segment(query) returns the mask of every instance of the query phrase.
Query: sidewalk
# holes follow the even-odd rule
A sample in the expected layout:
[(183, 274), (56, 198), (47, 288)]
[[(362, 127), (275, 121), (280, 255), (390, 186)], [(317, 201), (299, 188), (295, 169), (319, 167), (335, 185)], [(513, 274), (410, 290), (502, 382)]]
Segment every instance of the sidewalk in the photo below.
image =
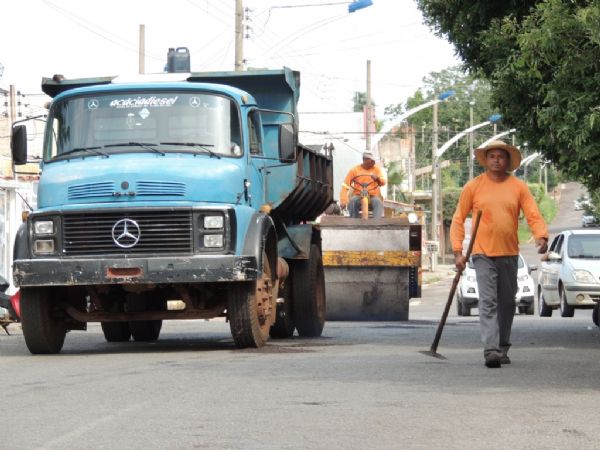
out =
[(430, 284), (450, 278), (454, 277), (456, 273), (454, 264), (437, 264), (435, 270), (431, 271), (429, 266), (422, 266), (422, 285), (426, 285)]

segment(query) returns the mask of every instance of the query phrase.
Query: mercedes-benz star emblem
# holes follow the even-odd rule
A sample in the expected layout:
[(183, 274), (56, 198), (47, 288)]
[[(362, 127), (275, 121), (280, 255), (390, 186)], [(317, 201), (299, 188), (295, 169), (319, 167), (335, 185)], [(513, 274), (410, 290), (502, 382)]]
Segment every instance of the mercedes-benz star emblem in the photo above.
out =
[(99, 103), (98, 99), (93, 98), (95, 99), (90, 99), (88, 102), (88, 107), (90, 110), (94, 110), (98, 108), (99, 107)]
[(192, 97), (189, 99), (189, 103), (191, 107), (196, 108), (201, 106), (201, 102), (199, 98), (197, 97)]
[(116, 245), (122, 248), (130, 248), (136, 245), (139, 241), (141, 234), (141, 230), (137, 222), (133, 220), (125, 218), (118, 221), (112, 226), (112, 238)]

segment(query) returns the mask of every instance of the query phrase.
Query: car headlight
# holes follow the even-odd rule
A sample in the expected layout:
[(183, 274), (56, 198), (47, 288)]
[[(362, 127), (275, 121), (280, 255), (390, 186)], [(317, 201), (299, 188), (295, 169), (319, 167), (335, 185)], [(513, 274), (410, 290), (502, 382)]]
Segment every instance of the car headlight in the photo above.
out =
[(574, 270), (573, 272), (573, 276), (576, 282), (591, 284), (596, 284), (598, 283), (590, 272), (586, 270)]
[(467, 281), (472, 282), (476, 282), (476, 276), (472, 276), (470, 275), (466, 277)]
[(51, 220), (38, 220), (33, 223), (34, 233), (34, 234), (39, 235), (49, 235), (54, 233), (54, 222)]
[(523, 275), (518, 277), (518, 281), (523, 282), (527, 281), (528, 277), (528, 275)]

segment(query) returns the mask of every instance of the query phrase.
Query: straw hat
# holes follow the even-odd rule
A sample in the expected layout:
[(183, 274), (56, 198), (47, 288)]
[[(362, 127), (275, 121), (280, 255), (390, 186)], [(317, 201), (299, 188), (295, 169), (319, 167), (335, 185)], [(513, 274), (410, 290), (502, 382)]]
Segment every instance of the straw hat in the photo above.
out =
[(500, 149), (504, 150), (508, 153), (509, 157), (509, 164), (507, 168), (508, 171), (513, 171), (520, 167), (522, 156), (518, 148), (508, 144), (501, 140), (495, 140), (485, 146), (475, 149), (475, 156), (478, 161), (482, 166), (486, 167), (486, 155), (488, 150), (496, 149)]

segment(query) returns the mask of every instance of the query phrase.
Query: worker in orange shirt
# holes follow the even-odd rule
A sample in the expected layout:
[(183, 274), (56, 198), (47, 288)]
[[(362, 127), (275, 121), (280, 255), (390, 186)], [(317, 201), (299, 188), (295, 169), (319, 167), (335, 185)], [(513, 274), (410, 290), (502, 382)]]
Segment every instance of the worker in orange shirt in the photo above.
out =
[[(384, 210), (380, 187), (386, 184), (386, 179), (382, 169), (374, 163), (376, 162), (374, 155), (370, 152), (364, 152), (362, 156), (363, 161), (362, 164), (355, 166), (349, 171), (343, 183), (340, 195), (340, 205), (342, 209), (347, 206), (351, 217), (356, 218), (360, 217), (360, 202), (361, 186), (366, 185), (373, 211), (373, 217), (383, 217)], [(349, 199), (349, 190), (353, 190)]]
[(511, 174), (521, 164), (521, 153), (517, 148), (497, 139), (488, 145), (475, 150), (475, 157), (487, 171), (465, 184), (451, 223), (450, 234), (457, 270), (464, 270), (467, 258), (463, 255), (464, 221), (472, 211), (473, 216), (482, 210), (479, 228), (472, 250), (472, 260), (475, 268), (479, 294), (478, 307), (485, 362), (486, 367), (495, 368), (511, 363), (508, 353), (512, 324), (515, 312), (515, 296), (518, 288), (517, 277), (519, 248), (518, 237), (518, 222), (520, 211), (524, 213), (535, 240), (539, 253), (546, 253), (549, 233), (527, 184)]

